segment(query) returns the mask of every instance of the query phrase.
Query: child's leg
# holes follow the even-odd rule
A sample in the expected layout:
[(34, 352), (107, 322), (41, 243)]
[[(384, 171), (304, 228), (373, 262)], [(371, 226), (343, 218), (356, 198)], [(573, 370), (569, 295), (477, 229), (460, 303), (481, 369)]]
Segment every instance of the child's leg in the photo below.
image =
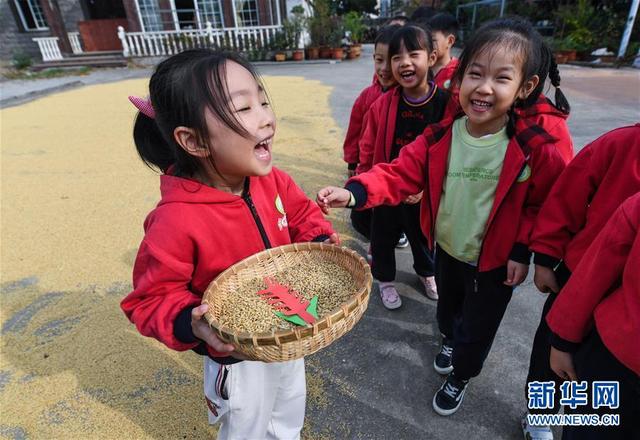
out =
[(428, 248), (426, 238), (422, 232), (420, 224), (420, 203), (411, 205), (405, 204), (399, 205), (402, 215), (401, 220), (402, 229), (405, 233), (410, 244), (414, 262), (413, 266), (416, 273), (421, 276), (426, 277), (430, 277), (434, 275), (434, 261), (433, 254)]
[(461, 318), (456, 324), (454, 332), (453, 364), (455, 376), (461, 380), (467, 380), (478, 375), (489, 352), (495, 336), (513, 292), (513, 288), (502, 283), (506, 280), (506, 267), (483, 273), (476, 273), (476, 268), (466, 264), (463, 276), (464, 288), (465, 292)]
[(368, 209), (360, 211), (353, 209), (350, 216), (353, 228), (360, 234), (364, 236), (368, 240), (370, 240), (371, 234), (372, 213), (373, 209)]
[[(528, 383), (536, 381), (543, 382), (552, 381), (556, 381), (556, 390), (558, 390), (562, 380), (553, 371), (550, 366), (549, 360), (550, 356), (550, 339), (551, 333), (546, 321), (546, 317), (554, 302), (558, 294), (554, 293), (550, 293), (547, 298), (543, 307), (540, 322), (535, 335), (533, 343), (527, 379), (525, 386), (525, 395), (528, 401)], [(562, 262), (559, 267), (555, 270), (556, 278), (560, 288), (564, 286), (568, 280), (570, 272)], [(529, 412), (534, 414), (557, 413), (560, 408), (559, 401), (560, 397), (560, 393), (555, 393), (554, 398), (554, 409), (540, 409), (530, 410)]]
[[(632, 371), (619, 362), (607, 348), (602, 341), (596, 329), (584, 341), (574, 358), (576, 372), (579, 381), (587, 381), (589, 404), (585, 406), (578, 406), (575, 410), (565, 407), (565, 413), (577, 413), (616, 414), (620, 415), (620, 426), (599, 427), (591, 426), (577, 426), (573, 427), (565, 426), (563, 430), (563, 440), (623, 440), (640, 438), (640, 378)], [(592, 390), (594, 381), (619, 381), (619, 404), (618, 408), (601, 407), (597, 409), (592, 409)]]
[(226, 387), (228, 399), (228, 412), (220, 416), (221, 423), (218, 434), (218, 440), (235, 439), (264, 439), (267, 435), (272, 413), (280, 385), (280, 363), (267, 363), (256, 361), (244, 361), (226, 367), (228, 370)]
[(299, 439), (304, 421), (306, 398), (306, 389), (305, 368), (303, 358), (298, 360), (281, 363), (280, 374), (280, 385), (271, 416), (266, 439), (282, 440)]
[(374, 209), (373, 213), (371, 237), (371, 250), (373, 259), (372, 268), (372, 274), (375, 279), (382, 282), (391, 282), (395, 280), (396, 271), (395, 248), (401, 232), (400, 225), (398, 207), (381, 206)]
[(440, 247), (436, 245), (436, 256), (435, 260), (436, 268), (436, 284), (438, 289), (439, 297), (437, 305), (437, 318), (439, 329), (445, 339), (453, 341), (454, 337), (455, 322), (459, 319), (464, 301), (464, 286), (462, 273), (466, 270), (468, 265), (457, 260), (449, 255)]

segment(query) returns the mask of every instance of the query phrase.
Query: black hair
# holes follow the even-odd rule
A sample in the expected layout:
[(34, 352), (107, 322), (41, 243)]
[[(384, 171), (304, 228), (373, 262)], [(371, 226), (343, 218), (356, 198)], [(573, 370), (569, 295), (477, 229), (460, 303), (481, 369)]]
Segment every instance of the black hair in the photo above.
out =
[(429, 19), (428, 23), (432, 31), (438, 31), (442, 32), (445, 36), (452, 35), (456, 36), (459, 29), (459, 24), (455, 16), (449, 13), (439, 13), (435, 15)]
[[(570, 106), (560, 88), (560, 75), (552, 51), (539, 34), (528, 21), (517, 17), (498, 19), (488, 22), (478, 29), (467, 43), (460, 57), (459, 65), (454, 77), (454, 82), (460, 85), (466, 71), (471, 63), (482, 51), (502, 48), (516, 52), (521, 59), (522, 65), (522, 84), (535, 75), (539, 77), (538, 84), (525, 100), (515, 103), (520, 107), (528, 107), (537, 101), (544, 87), (547, 77), (556, 89), (555, 96), (555, 107), (567, 115), (570, 111)], [(513, 134), (513, 115), (511, 110), (508, 129)]]
[(429, 19), (436, 14), (436, 10), (432, 7), (426, 6), (420, 6), (412, 13), (410, 17), (411, 21), (417, 21), (423, 19)]
[(395, 31), (389, 44), (389, 57), (396, 55), (400, 52), (401, 45), (404, 45), (407, 51), (424, 50), (429, 54), (434, 50), (430, 28), (413, 24), (401, 27)]
[(376, 35), (374, 42), (374, 49), (379, 44), (384, 44), (389, 45), (393, 36), (395, 32), (403, 26), (399, 25), (386, 25), (381, 28)]
[(158, 64), (150, 80), (149, 87), (149, 97), (155, 112), (155, 120), (139, 112), (135, 121), (133, 135), (137, 150), (141, 158), (150, 168), (159, 170), (165, 173), (170, 166), (175, 165), (175, 175), (192, 176), (200, 165), (196, 158), (185, 151), (174, 139), (174, 131), (177, 126), (185, 126), (193, 129), (202, 145), (208, 147), (207, 140), (209, 136), (205, 115), (206, 107), (225, 125), (240, 135), (248, 137), (249, 133), (236, 118), (228, 93), (226, 77), (226, 62), (235, 62), (249, 71), (259, 85), (263, 88), (261, 79), (250, 63), (236, 53), (207, 49), (193, 49), (174, 55)]
[(392, 17), (386, 21), (383, 27), (385, 26), (389, 26), (392, 21), (398, 21), (396, 20), (404, 21), (403, 25), (407, 23), (409, 20), (409, 18), (407, 16), (403, 15), (397, 15)]

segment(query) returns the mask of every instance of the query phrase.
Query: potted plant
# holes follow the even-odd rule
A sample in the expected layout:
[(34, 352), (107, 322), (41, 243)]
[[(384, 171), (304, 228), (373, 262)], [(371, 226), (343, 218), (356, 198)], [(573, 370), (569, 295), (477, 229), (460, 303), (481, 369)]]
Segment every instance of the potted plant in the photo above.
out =
[(349, 11), (344, 17), (343, 22), (345, 31), (348, 32), (351, 44), (349, 48), (349, 57), (354, 58), (359, 57), (361, 53), (361, 42), (366, 28), (363, 22), (361, 15), (354, 11)]
[(560, 59), (565, 54), (568, 61), (574, 61), (579, 57), (584, 56), (588, 56), (597, 40), (595, 29), (597, 20), (597, 12), (589, 0), (579, 0), (574, 4), (567, 4), (559, 7), (555, 13), (555, 17), (558, 22), (560, 31), (554, 45), (556, 52), (560, 54)]
[(285, 29), (277, 31), (273, 40), (274, 57), (275, 61), (286, 61), (287, 37), (284, 30)]
[(328, 43), (329, 33), (331, 26), (331, 14), (330, 16), (331, 7), (328, 0), (307, 0), (307, 2), (313, 10), (313, 16), (308, 19), (307, 24), (310, 42), (307, 49), (307, 59), (328, 58), (332, 55)]
[(341, 18), (337, 16), (333, 16), (331, 19), (331, 25), (328, 43), (331, 49), (331, 59), (337, 59), (342, 60), (344, 55), (343, 43), (345, 43), (344, 38), (344, 29)]
[(288, 21), (291, 25), (288, 31), (290, 33), (289, 37), (292, 51), (292, 59), (296, 61), (300, 61), (304, 59), (304, 51), (300, 49), (301, 40), (303, 31), (306, 27), (307, 19), (304, 14), (304, 8), (300, 5), (296, 5), (291, 10), (291, 14)]

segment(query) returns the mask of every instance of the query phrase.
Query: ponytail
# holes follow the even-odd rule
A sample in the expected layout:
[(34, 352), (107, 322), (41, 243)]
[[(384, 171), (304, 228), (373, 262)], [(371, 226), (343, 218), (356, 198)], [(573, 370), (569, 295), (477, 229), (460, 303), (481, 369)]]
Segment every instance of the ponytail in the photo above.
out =
[(551, 83), (555, 88), (555, 107), (565, 114), (569, 114), (571, 109), (570, 105), (568, 101), (563, 93), (560, 88), (560, 84), (561, 80), (560, 75), (557, 64), (551, 50), (547, 48), (551, 54), (551, 58), (549, 70), (549, 78)]
[(176, 165), (176, 172), (181, 175), (189, 175), (196, 170), (197, 164), (193, 158), (185, 153), (179, 146), (168, 143), (162, 134), (155, 120), (139, 111), (134, 122), (133, 136), (137, 151), (141, 159), (149, 168), (166, 173), (171, 165)]

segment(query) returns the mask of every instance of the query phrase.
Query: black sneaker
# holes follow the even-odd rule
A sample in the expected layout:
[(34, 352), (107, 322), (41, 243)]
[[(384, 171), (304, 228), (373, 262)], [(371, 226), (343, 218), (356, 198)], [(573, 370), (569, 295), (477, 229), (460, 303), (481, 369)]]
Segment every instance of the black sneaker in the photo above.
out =
[(453, 349), (451, 341), (448, 339), (444, 338), (439, 352), (436, 356), (434, 360), (434, 368), (439, 374), (444, 375), (450, 374), (453, 370), (452, 359), (452, 355)]
[(455, 378), (454, 374), (450, 374), (441, 387), (434, 396), (433, 401), (433, 408), (439, 415), (448, 416), (456, 412), (460, 406), (463, 400), (466, 388), (468, 384), (469, 380), (460, 380)]

